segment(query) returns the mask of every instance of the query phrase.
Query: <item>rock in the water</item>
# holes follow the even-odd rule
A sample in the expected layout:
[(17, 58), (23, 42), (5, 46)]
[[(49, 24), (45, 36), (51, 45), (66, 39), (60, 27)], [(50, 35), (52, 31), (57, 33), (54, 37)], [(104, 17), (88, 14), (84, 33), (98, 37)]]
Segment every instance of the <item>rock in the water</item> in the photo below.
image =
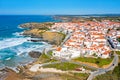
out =
[(29, 52), (29, 55), (33, 58), (39, 58), (41, 54), (41, 52), (36, 51), (33, 51)]

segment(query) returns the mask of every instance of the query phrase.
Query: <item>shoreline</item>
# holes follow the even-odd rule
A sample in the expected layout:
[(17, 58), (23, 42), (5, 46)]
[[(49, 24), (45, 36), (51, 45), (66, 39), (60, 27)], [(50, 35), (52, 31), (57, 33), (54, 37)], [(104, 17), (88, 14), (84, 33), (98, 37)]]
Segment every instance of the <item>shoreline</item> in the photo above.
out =
[[(7, 75), (5, 76), (6, 78), (11, 77), (7, 74), (10, 74), (12, 71), (15, 75), (16, 72), (16, 75), (20, 75), (19, 74), (21, 70), (23, 71), (25, 67), (28, 67), (34, 64), (36, 64), (36, 63), (38, 59), (39, 58), (33, 58), (35, 59), (29, 62), (24, 63), (26, 64), (20, 64), (16, 67), (7, 67), (7, 66), (3, 68), (0, 69), (0, 73), (2, 70), (6, 72)], [(20, 24), (19, 27), (21, 29), (23, 29), (23, 31), (18, 34), (21, 36), (27, 36), (25, 35), (20, 34), (22, 33), (27, 30), (24, 28), (20, 27)], [(46, 40), (43, 40), (42, 37), (40, 41), (42, 41), (49, 44), (53, 46), (56, 46), (52, 44), (48, 41)], [(39, 42), (39, 39), (38, 41), (30, 39), (30, 40), (27, 41), (35, 42)], [(38, 37), (35, 37), (36, 40)], [(44, 50), (46, 48), (42, 49)], [(31, 35), (31, 37), (32, 37), (32, 36)], [(27, 52), (27, 54), (28, 54), (28, 53)], [(25, 30), (24, 30), (24, 29), (25, 29)], [(42, 51), (42, 52), (43, 52), (43, 51)]]
[[(29, 70), (28, 70), (30, 66), (32, 66), (33, 64), (37, 64), (37, 60), (38, 60), (38, 58), (36, 58), (36, 60), (32, 61), (30, 63), (27, 63), (23, 65), (20, 64), (20, 66), (18, 66), (19, 74), (16, 72), (16, 75), (19, 75), (20, 73), (22, 73), (21, 71), (24, 71), (24, 70), (26, 71), (26, 73), (29, 72), (30, 75), (32, 72), (29, 72)], [(44, 41), (48, 43), (49, 41), (45, 41), (45, 40), (31, 40), (31, 39), (27, 41), (32, 41), (32, 42), (39, 42), (39, 41)], [(38, 64), (40, 64), (40, 60)], [(37, 74), (37, 73), (34, 73), (34, 74)], [(22, 36), (24, 36), (23, 34)], [(51, 44), (52, 46), (54, 46)], [(110, 66), (111, 64), (109, 64)], [(25, 70), (25, 68), (27, 69)], [(63, 40), (64, 41), (65, 39)], [(47, 36), (48, 37), (48, 35)], [(8, 75), (10, 77), (10, 76)], [(24, 29), (24, 28), (23, 28)], [(31, 37), (32, 37), (32, 36)], [(66, 37), (65, 37), (66, 38)], [(69, 37), (68, 37), (69, 38)], [(64, 44), (64, 43), (63, 43)], [(44, 50), (44, 49), (43, 49)], [(93, 66), (94, 67), (94, 66)], [(14, 72), (14, 71), (13, 71)], [(24, 73), (24, 72), (23, 73)]]
[[(4, 71), (6, 72), (7, 75), (9, 72), (9, 70), (16, 73), (18, 75), (19, 72), (21, 67), (24, 67), (22, 68), (27, 67), (31, 65), (36, 63), (38, 59), (39, 58), (33, 58), (31, 57), (32, 61), (27, 62), (23, 63), (25, 62), (21, 63), (17, 64), (19, 65), (13, 67), (5, 66), (1, 68), (0, 69), (1, 74), (3, 70)], [(46, 45), (47, 42), (43, 40), (42, 39), (42, 43), (45, 43)], [(42, 53), (46, 47), (41, 51)], [(29, 57), (30, 56), (27, 52), (26, 55), (27, 53)], [(30, 42), (34, 42), (34, 43), (36, 42), (32, 41)], [(52, 44), (47, 43), (50, 45)], [(9, 76), (8, 74), (6, 77)], [(20, 33), (19, 35), (21, 35)], [(22, 36), (24, 36), (23, 34)], [(7, 72), (7, 70), (8, 70), (8, 71)], [(3, 77), (4, 77), (4, 76), (3, 75)]]

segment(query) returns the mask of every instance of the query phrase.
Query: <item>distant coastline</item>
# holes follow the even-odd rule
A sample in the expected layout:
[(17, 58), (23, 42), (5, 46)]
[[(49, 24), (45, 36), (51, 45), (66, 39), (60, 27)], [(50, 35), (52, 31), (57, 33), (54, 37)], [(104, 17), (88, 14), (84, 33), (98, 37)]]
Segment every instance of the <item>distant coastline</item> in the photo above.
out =
[(119, 14), (113, 14), (115, 13), (111, 14), (113, 13), (109, 14), (72, 14), (74, 15), (68, 14), (45, 14), (47, 15), (43, 14), (44, 15), (40, 14), (0, 14), (0, 16), (109, 16), (107, 17), (114, 16), (120, 16), (120, 12)]
[(74, 15), (68, 15), (70, 14), (66, 15), (67, 14), (63, 15), (65, 14), (61, 15), (53, 15), (56, 16), (92, 16), (90, 17), (94, 16), (105, 17), (119, 17), (120, 15), (120, 14), (86, 14)]

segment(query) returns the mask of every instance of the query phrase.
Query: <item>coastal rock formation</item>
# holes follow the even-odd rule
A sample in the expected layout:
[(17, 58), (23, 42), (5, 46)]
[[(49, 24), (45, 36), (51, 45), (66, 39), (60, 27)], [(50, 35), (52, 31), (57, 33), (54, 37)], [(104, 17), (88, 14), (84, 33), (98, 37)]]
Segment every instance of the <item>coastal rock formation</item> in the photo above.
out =
[(34, 38), (42, 38), (43, 40), (48, 42), (52, 44), (59, 45), (60, 45), (60, 44), (63, 40), (65, 38), (65, 34), (58, 32), (54, 32), (50, 31), (50, 29), (51, 25), (55, 24), (50, 22), (48, 23), (29, 23), (21, 24), (20, 27), (25, 28), (29, 28), (29, 30), (25, 30), (23, 33), (23, 35), (30, 36)]
[(47, 30), (53, 25), (55, 24), (52, 22), (47, 22), (45, 23), (26, 23), (19, 25), (21, 28), (27, 28), (31, 29), (35, 28), (43, 30)]
[(43, 31), (45, 30), (31, 29), (33, 30), (26, 31), (22, 34), (27, 35), (28, 35), (35, 38), (42, 38), (42, 40), (49, 42), (49, 43), (58, 45), (62, 42), (65, 37), (66, 36), (62, 33), (57, 32)]
[(2, 75), (0, 75), (0, 80), (23, 80), (21, 76), (21, 75), (18, 74), (14, 71), (8, 68), (6, 68), (1, 71), (0, 72), (2, 72)]
[(42, 33), (42, 36), (43, 40), (47, 41), (53, 44), (60, 45), (60, 44), (63, 40), (65, 37), (65, 35), (61, 33), (57, 32), (48, 32), (50, 31)]
[(38, 37), (36, 38), (42, 37), (40, 33), (45, 32), (45, 30), (35, 29), (30, 29), (32, 30), (27, 30), (23, 32), (23, 35), (25, 35), (33, 37)]
[(29, 55), (33, 58), (39, 58), (42, 53), (37, 51), (31, 51), (30, 53), (29, 51)]

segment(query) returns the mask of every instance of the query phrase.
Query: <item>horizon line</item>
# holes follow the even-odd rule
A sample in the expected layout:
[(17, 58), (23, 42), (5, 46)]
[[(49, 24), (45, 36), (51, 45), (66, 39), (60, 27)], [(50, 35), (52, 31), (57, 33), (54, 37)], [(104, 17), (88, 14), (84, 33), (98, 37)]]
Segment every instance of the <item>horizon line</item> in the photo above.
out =
[(97, 15), (95, 16), (104, 15), (102, 16), (107, 15), (120, 15), (120, 13), (97, 13), (95, 14), (0, 14), (1, 15), (37, 15), (50, 16), (87, 16), (92, 15), (90, 16)]

